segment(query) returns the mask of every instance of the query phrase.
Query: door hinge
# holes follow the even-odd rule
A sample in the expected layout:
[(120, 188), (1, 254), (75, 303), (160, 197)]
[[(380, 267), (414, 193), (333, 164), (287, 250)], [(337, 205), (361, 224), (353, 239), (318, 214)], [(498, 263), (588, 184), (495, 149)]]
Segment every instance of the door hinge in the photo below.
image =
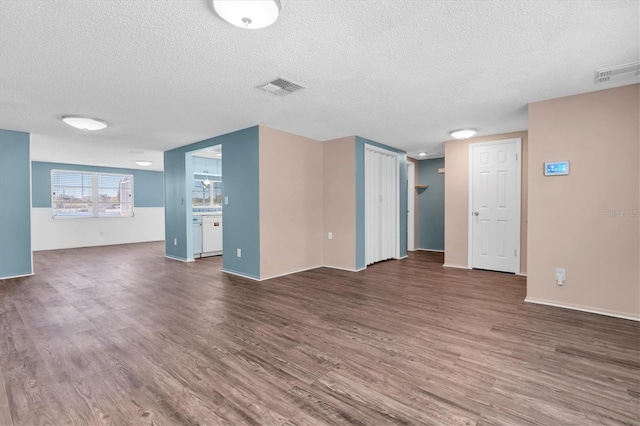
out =
[(517, 256), (517, 250), (514, 249), (514, 256), (518, 257)]
[(516, 153), (516, 161), (518, 161), (519, 157), (518, 153), (517, 155)]

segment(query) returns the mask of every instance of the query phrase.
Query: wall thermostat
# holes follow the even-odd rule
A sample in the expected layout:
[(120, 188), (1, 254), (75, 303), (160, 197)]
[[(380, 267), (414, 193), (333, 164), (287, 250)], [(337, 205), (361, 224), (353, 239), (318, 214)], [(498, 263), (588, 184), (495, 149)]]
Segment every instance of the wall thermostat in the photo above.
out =
[(550, 176), (569, 175), (569, 161), (562, 161), (558, 162), (544, 162), (544, 176)]

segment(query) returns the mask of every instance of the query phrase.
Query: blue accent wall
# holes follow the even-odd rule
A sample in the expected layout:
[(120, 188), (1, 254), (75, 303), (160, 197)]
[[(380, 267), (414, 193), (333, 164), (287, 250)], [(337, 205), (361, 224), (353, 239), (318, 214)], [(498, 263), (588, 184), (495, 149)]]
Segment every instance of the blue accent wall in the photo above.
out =
[(357, 136), (355, 138), (356, 160), (356, 269), (361, 269), (366, 266), (365, 249), (365, 182), (364, 159), (364, 146), (367, 144), (379, 147), (400, 154), (399, 170), (400, 172), (399, 180), (400, 184), (399, 191), (400, 204), (399, 208), (400, 230), (400, 257), (407, 257), (407, 157), (406, 152), (401, 150)]
[(418, 246), (420, 249), (437, 250), (444, 250), (444, 174), (438, 173), (438, 169), (445, 167), (445, 158), (422, 160), (418, 162), (418, 169), (419, 179), (418, 184), (426, 184), (430, 186), (425, 190), (418, 191), (419, 215), (418, 223), (419, 229), (419, 239)]
[(32, 206), (35, 208), (51, 208), (51, 169), (80, 171), (101, 173), (130, 174), (134, 176), (134, 207), (164, 207), (163, 188), (163, 173), (158, 171), (151, 171), (132, 169), (103, 167), (83, 165), (59, 163), (39, 162), (34, 161), (32, 164), (32, 180), (33, 184), (32, 195)]
[(0, 192), (2, 196), (2, 202), (0, 202), (0, 278), (31, 274), (33, 271), (32, 267), (31, 232), (31, 209), (30, 190), (31, 186), (30, 161), (30, 137), (28, 133), (18, 132), (0, 129)]
[[(164, 180), (165, 214), (165, 255), (184, 260), (188, 260), (187, 245), (187, 196), (192, 194), (186, 192), (185, 188), (186, 182), (186, 165), (185, 152), (179, 149), (164, 152)], [(177, 244), (173, 245), (176, 239)]]
[[(192, 258), (192, 214), (190, 201), (193, 175), (193, 159), (190, 152), (216, 145), (222, 145), (222, 167), (224, 182), (223, 196), (228, 198), (229, 203), (223, 206), (223, 248), (226, 252), (223, 258), (223, 270), (259, 279), (260, 275), (260, 231), (259, 208), (259, 136), (258, 126), (212, 138), (164, 152), (165, 188), (165, 215), (166, 255), (184, 260)], [(242, 257), (238, 258), (235, 253), (239, 247), (242, 251)], [(174, 238), (178, 238), (178, 244), (174, 246)]]

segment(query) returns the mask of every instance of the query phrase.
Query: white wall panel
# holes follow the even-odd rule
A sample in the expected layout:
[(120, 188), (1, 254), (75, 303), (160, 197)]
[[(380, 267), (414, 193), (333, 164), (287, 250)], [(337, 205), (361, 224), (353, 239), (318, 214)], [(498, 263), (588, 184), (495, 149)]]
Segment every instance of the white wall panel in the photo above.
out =
[(31, 232), (33, 251), (107, 245), (164, 240), (164, 207), (135, 207), (135, 217), (127, 218), (93, 218), (71, 219), (52, 219), (50, 208), (32, 208)]

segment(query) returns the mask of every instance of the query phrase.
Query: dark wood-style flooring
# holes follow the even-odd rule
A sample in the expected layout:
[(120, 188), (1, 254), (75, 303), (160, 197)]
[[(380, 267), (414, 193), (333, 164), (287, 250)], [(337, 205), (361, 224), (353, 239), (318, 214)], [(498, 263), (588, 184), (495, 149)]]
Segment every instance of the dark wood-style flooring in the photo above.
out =
[(417, 252), (405, 260), (383, 262), (357, 274), (323, 268), (259, 283), (221, 273), (221, 258), (206, 258), (190, 264), (164, 259), (161, 242), (34, 253), (36, 276), (0, 282), (0, 425), (73, 424), (257, 424), (274, 425), (315, 424), (552, 425), (638, 425), (640, 405), (640, 326), (637, 322), (525, 303), (525, 278), (506, 274), (443, 268), (441, 254)]

